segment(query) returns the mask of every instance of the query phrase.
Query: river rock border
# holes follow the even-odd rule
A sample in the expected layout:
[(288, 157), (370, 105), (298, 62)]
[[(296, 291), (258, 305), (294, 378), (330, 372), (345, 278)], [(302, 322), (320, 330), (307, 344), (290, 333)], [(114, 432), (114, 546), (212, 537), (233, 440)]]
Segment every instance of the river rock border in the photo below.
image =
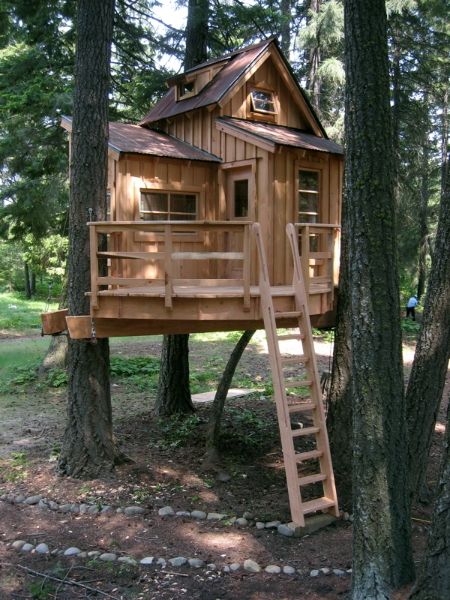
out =
[[(282, 565), (270, 564), (264, 567), (252, 559), (247, 559), (242, 563), (223, 564), (219, 566), (215, 563), (207, 563), (201, 559), (195, 557), (189, 558), (178, 556), (172, 558), (148, 556), (139, 559), (130, 555), (120, 555), (99, 550), (83, 551), (74, 546), (63, 549), (57, 549), (50, 550), (46, 542), (41, 542), (36, 546), (24, 540), (17, 540), (6, 544), (6, 547), (21, 553), (67, 558), (86, 559), (107, 562), (116, 562), (134, 567), (139, 567), (143, 568), (152, 566), (164, 569), (168, 567), (174, 568), (189, 567), (193, 569), (205, 569), (206, 573), (214, 571), (218, 573), (233, 573), (238, 571), (252, 573), (265, 573), (273, 575), (283, 574), (288, 576), (301, 575), (309, 575), (301, 569), (296, 569), (289, 565)], [(326, 567), (314, 569), (309, 572), (310, 577), (316, 577), (323, 575), (347, 576), (351, 574), (352, 569), (345, 569)]]
[[(251, 512), (244, 512), (242, 517), (231, 516), (225, 513), (207, 512), (200, 510), (194, 510), (190, 511), (184, 510), (175, 511), (170, 505), (158, 509), (158, 516), (165, 518), (177, 517), (190, 518), (200, 521), (219, 522), (223, 525), (228, 526), (242, 527), (253, 526), (260, 530), (266, 529), (275, 530), (281, 535), (291, 537), (305, 535), (303, 528), (296, 527), (294, 523), (283, 523), (279, 520), (265, 522), (257, 520)], [(83, 503), (79, 504), (75, 503), (60, 504), (52, 500), (47, 499), (40, 495), (34, 495), (26, 497), (22, 495), (7, 494), (0, 496), (0, 500), (14, 504), (20, 504), (65, 513), (103, 515), (122, 514), (128, 517), (143, 516), (151, 511), (137, 505), (115, 508), (111, 505), (91, 504)], [(353, 518), (347, 513), (343, 513), (342, 518), (347, 521)]]

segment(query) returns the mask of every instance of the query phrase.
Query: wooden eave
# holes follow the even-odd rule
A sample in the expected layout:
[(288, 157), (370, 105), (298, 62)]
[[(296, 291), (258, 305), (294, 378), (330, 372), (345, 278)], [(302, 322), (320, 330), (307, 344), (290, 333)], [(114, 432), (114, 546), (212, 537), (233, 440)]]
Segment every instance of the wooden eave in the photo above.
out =
[(216, 121), (216, 127), (218, 130), (231, 135), (240, 140), (251, 143), (260, 148), (275, 154), (276, 144), (270, 141), (265, 139), (260, 136), (249, 132), (245, 132), (240, 129), (232, 124)]

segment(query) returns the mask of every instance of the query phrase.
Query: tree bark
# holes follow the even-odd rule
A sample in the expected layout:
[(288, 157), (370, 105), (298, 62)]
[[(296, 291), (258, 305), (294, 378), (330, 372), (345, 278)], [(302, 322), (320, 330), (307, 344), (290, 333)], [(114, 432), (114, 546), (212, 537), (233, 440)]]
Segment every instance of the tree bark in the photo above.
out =
[(358, 600), (391, 598), (393, 590), (411, 581), (414, 576), (411, 546), (409, 484), (407, 467), (406, 426), (401, 347), (400, 313), (396, 249), (393, 161), (385, 5), (384, 0), (348, 0), (344, 3), (345, 19), (346, 102), (346, 130), (347, 148), (345, 189), (350, 231), (349, 244), (349, 284), (351, 293), (353, 416), (353, 564), (352, 599)]
[(350, 511), (352, 504), (352, 455), (353, 451), (352, 434), (352, 402), (351, 369), (352, 358), (351, 349), (350, 296), (349, 283), (348, 226), (348, 217), (345, 197), (342, 215), (342, 228), (339, 284), (335, 340), (331, 379), (331, 383), (327, 398), (327, 426), (332, 457), (335, 480), (340, 508)]
[(248, 330), (243, 332), (240, 338), (230, 356), (219, 383), (211, 409), (206, 434), (206, 462), (214, 462), (218, 455), (218, 444), (220, 433), (221, 421), (225, 402), (235, 371), (244, 351), (254, 334), (255, 330)]
[(292, 16), (291, 13), (292, 4), (292, 0), (281, 0), (280, 5), (281, 20), (280, 33), (280, 46), (285, 56), (289, 60), (290, 49), (291, 43), (291, 32), (290, 32)]
[(443, 172), (447, 173), (441, 200), (439, 218), (430, 276), (424, 307), (422, 323), (406, 395), (408, 411), (409, 445), (409, 457), (412, 493), (418, 495), (424, 482), (427, 462), (434, 428), (444, 388), (450, 354), (450, 217), (450, 183), (449, 170), (443, 165)]
[[(86, 223), (90, 218), (89, 208), (93, 210), (95, 220), (104, 220), (106, 216), (107, 156), (108, 130), (108, 100), (111, 46), (114, 10), (114, 0), (78, 0), (77, 39), (70, 184), (68, 291), (68, 308), (71, 315), (89, 314), (89, 301), (84, 294), (90, 287), (89, 233)], [(121, 456), (116, 447), (112, 431), (112, 417), (109, 375), (109, 341), (104, 339), (94, 343), (87, 341), (69, 340), (68, 362), (69, 368), (68, 405), (68, 416), (58, 468), (62, 474), (78, 477), (94, 477), (112, 469)]]
[[(311, 102), (314, 108), (318, 112), (320, 112), (320, 103), (321, 85), (320, 78), (318, 74), (318, 70), (320, 66), (321, 57), (320, 56), (320, 38), (318, 33), (316, 40), (316, 44), (310, 51), (308, 70), (307, 87), (311, 96)], [(319, 13), (320, 9), (321, 0), (310, 0), (310, 12)]]
[[(155, 409), (156, 414), (163, 416), (170, 416), (171, 414), (191, 412), (195, 409), (192, 405), (189, 378), (188, 345), (189, 334), (164, 335), (161, 355), (160, 374)], [(207, 47), (209, 8), (209, 0), (189, 0), (186, 33), (186, 48), (184, 60), (184, 70), (191, 68), (207, 59)]]
[(188, 345), (189, 335), (186, 334), (164, 336), (163, 345), (161, 354), (160, 373), (157, 396), (155, 404), (155, 413), (159, 416), (168, 416), (179, 413), (190, 413), (195, 411), (194, 407), (192, 403), (189, 382), (189, 350)]
[(423, 573), (416, 587), (411, 596), (411, 600), (443, 600), (450, 597), (450, 571), (449, 567), (450, 561), (450, 409), (447, 413), (447, 425), (443, 459), (437, 497), (435, 502), (432, 520), (432, 525), (428, 543)]
[(25, 288), (25, 292), (27, 300), (32, 298), (31, 286), (30, 277), (30, 271), (28, 263), (24, 262), (24, 270)]

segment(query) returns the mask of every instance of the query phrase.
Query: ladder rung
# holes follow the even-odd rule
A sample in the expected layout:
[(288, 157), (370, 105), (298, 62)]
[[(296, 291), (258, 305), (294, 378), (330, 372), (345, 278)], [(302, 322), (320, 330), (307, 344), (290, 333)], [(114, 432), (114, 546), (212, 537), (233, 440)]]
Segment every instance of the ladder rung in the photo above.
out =
[(313, 382), (310, 380), (294, 380), (290, 381), (285, 381), (285, 387), (288, 388), (308, 387), (312, 386)]
[(300, 453), (296, 453), (295, 456), (296, 462), (300, 463), (304, 461), (313, 459), (320, 458), (323, 456), (323, 451), (319, 450), (311, 450), (313, 451), (309, 451)]
[(300, 486), (303, 486), (323, 481), (327, 479), (327, 475), (323, 473), (317, 473), (319, 474), (315, 474), (299, 478), (298, 482)]
[(306, 364), (309, 360), (308, 356), (302, 355), (298, 355), (298, 356), (286, 358), (281, 357), (281, 361), (283, 365), (294, 365), (299, 363), (302, 364)]
[(288, 413), (304, 412), (310, 410), (315, 410), (316, 408), (316, 404), (312, 402), (302, 402), (304, 403), (292, 404), (288, 405)]
[(305, 428), (301, 428), (297, 430), (292, 430), (292, 436), (295, 437), (306, 436), (318, 433), (320, 432), (320, 428), (318, 427), (307, 427)]
[(301, 340), (305, 339), (305, 335), (303, 334), (284, 334), (277, 336), (279, 341), (292, 340)]
[(327, 497), (322, 497), (302, 503), (302, 510), (304, 514), (307, 514), (322, 510), (326, 510), (327, 509), (335, 506), (335, 502)]
[(289, 311), (285, 312), (275, 312), (275, 319), (299, 318), (303, 314), (302, 311)]

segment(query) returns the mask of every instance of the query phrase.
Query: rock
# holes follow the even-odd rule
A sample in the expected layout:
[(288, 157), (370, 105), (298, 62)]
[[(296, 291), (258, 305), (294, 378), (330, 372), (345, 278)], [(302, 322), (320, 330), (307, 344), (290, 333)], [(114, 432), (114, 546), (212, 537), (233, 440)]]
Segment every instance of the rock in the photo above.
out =
[(246, 559), (243, 566), (245, 571), (256, 573), (261, 571), (261, 568), (258, 563), (254, 561), (251, 559)]
[(96, 505), (90, 505), (87, 511), (88, 514), (95, 514), (99, 513), (100, 510), (98, 506)]
[(24, 502), (25, 504), (29, 505), (33, 505), (38, 504), (42, 497), (41, 495), (34, 495), (36, 496), (31, 496), (25, 499)]
[(59, 507), (59, 510), (64, 513), (68, 513), (71, 512), (72, 508), (72, 504), (64, 504)]
[(49, 554), (49, 549), (46, 543), (41, 543), (37, 545), (35, 549), (36, 553), (43, 554)]
[(158, 514), (163, 517), (168, 516), (172, 516), (176, 513), (175, 512), (171, 506), (166, 506), (164, 507), (159, 509)]
[(137, 566), (137, 561), (131, 557), (125, 556), (123, 556), (118, 558), (118, 562), (124, 563), (133, 566)]
[(352, 574), (352, 568), (348, 568), (350, 569), (347, 569), (346, 573), (348, 574)]
[(21, 548), (20, 551), (25, 552), (31, 552), (31, 549), (32, 551), (34, 547), (33, 545), (29, 543), (25, 543)]
[(327, 567), (325, 567), (320, 569), (321, 572), (326, 575), (330, 573), (330, 569)]
[(163, 568), (165, 568), (167, 563), (166, 564), (166, 560), (163, 558), (158, 558), (156, 562), (156, 564), (160, 565)]
[(280, 534), (285, 536), (290, 537), (294, 536), (294, 531), (292, 528), (285, 524), (280, 524), (277, 529)]
[(343, 515), (343, 520), (345, 521), (349, 521), (350, 519), (350, 514), (348, 512), (344, 512)]
[(26, 542), (26, 541), (21, 540), (17, 540), (12, 543), (12, 548), (16, 550), (20, 550)]
[(76, 556), (76, 555), (80, 554), (81, 550), (76, 547), (70, 547), (63, 552), (64, 556)]
[(88, 554), (88, 553), (84, 551), (82, 552), (81, 552), (77, 555), (79, 559), (80, 558), (87, 558)]
[(191, 515), (192, 514), (188, 511), (177, 511), (176, 514), (176, 516), (183, 517), (190, 517)]
[(104, 554), (100, 554), (99, 559), (100, 560), (108, 562), (112, 562), (116, 561), (117, 557), (116, 554), (112, 553), (102, 553)]
[(319, 570), (315, 569), (310, 571), (310, 577), (315, 577), (319, 576)]
[(311, 516), (307, 516), (305, 520), (305, 526), (301, 527), (293, 523), (289, 523), (289, 526), (293, 528), (295, 537), (303, 537), (330, 525), (336, 522), (336, 517), (328, 513), (323, 513)]
[(198, 558), (190, 558), (188, 561), (189, 565), (194, 568), (200, 568), (204, 566), (204, 561)]
[(49, 509), (54, 511), (58, 511), (59, 509), (59, 505), (57, 502), (50, 500), (49, 500), (47, 504)]
[(208, 569), (212, 570), (216, 570), (217, 568), (216, 564), (214, 563), (208, 563), (207, 566)]
[(59, 549), (56, 549), (52, 550), (50, 554), (53, 556), (56, 556), (60, 554), (60, 550)]
[(113, 507), (106, 505), (107, 506), (103, 506), (101, 510), (101, 514), (109, 514), (113, 512)]
[(223, 572), (227, 572), (226, 573), (230, 572), (230, 567), (227, 565), (226, 564), (223, 568)]
[(84, 503), (83, 503), (79, 505), (79, 510), (80, 514), (87, 514), (90, 507), (88, 504)]
[(220, 471), (216, 476), (215, 479), (220, 482), (228, 482), (231, 478), (231, 477), (228, 473), (224, 471)]
[(256, 522), (256, 528), (259, 530), (261, 530), (265, 528), (265, 523), (261, 522)]
[(249, 512), (250, 511), (246, 511), (243, 513), (243, 517), (249, 520), (249, 519), (253, 519), (254, 517), (253, 513)]
[(145, 513), (145, 509), (141, 507), (137, 506), (129, 506), (131, 507), (126, 507), (124, 510), (125, 515), (128, 516), (132, 516), (139, 515)]
[(278, 574), (281, 572), (281, 568), (279, 566), (275, 565), (269, 565), (265, 568), (265, 572), (269, 573), (270, 574)]
[(93, 558), (97, 558), (101, 553), (102, 552), (96, 550), (94, 551), (89, 551), (87, 554), (88, 557)]
[(294, 570), (296, 569), (291, 566), (287, 565), (283, 567), (283, 573), (287, 575), (294, 575), (296, 571)]
[(180, 567), (184, 565), (189, 561), (184, 557), (179, 556), (171, 559), (169, 559), (169, 563), (174, 567)]
[(5, 501), (7, 499), (7, 495), (6, 494), (2, 494), (0, 497), (1, 502), (2, 501)]
[(215, 520), (219, 521), (226, 518), (227, 515), (213, 512), (207, 514), (207, 520)]
[(48, 509), (48, 504), (46, 500), (42, 499), (38, 502), (38, 508), (43, 509)]
[(79, 505), (75, 503), (74, 503), (70, 505), (70, 512), (77, 514), (80, 512)]
[(144, 558), (140, 560), (140, 564), (145, 565), (150, 565), (153, 563), (154, 559), (154, 557), (144, 557)]
[[(23, 503), (25, 501), (25, 497), (22, 495), (16, 495), (14, 499), (14, 503), (17, 504)], [(44, 500), (40, 500), (39, 505), (42, 501)]]
[(346, 574), (346, 572), (345, 571), (341, 569), (336, 568), (334, 569), (333, 570), (333, 574), (337, 576), (342, 576)]
[(206, 519), (207, 514), (203, 511), (197, 510), (195, 510), (191, 512), (191, 517), (196, 519), (200, 519), (201, 520)]
[(116, 509), (116, 513), (119, 514), (123, 513), (124, 511), (124, 509), (120, 507)]
[(281, 522), (279, 521), (272, 521), (270, 522), (266, 522), (265, 524), (265, 528), (270, 529), (275, 529), (279, 527), (277, 526), (281, 525)]
[(239, 570), (240, 568), (240, 563), (232, 563), (230, 566), (230, 570), (233, 572), (235, 572)]
[(242, 517), (241, 518), (237, 518), (235, 522), (235, 525), (240, 526), (247, 526), (248, 524), (248, 520)]

